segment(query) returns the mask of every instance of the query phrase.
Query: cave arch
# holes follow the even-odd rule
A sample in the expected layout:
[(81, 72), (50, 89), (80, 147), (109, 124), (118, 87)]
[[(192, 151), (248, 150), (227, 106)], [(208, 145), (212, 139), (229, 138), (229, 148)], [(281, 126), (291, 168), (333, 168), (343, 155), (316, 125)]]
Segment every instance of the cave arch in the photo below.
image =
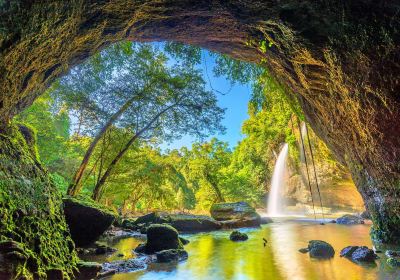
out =
[(280, 82), (286, 86), (289, 93), (298, 99), (312, 128), (324, 140), (340, 161), (349, 167), (355, 182), (374, 220), (374, 236), (385, 242), (398, 242), (400, 235), (400, 97), (399, 5), (388, 1), (257, 1), (245, 0), (215, 1), (160, 0), (136, 1), (121, 0), (113, 1), (54, 1), (50, 2), (20, 1), (3, 2), (0, 14), (0, 123), (4, 131), (13, 115), (29, 105), (57, 77), (98, 50), (113, 42), (126, 38), (141, 41), (171, 40), (200, 46), (215, 51), (225, 53), (242, 60), (263, 63)]

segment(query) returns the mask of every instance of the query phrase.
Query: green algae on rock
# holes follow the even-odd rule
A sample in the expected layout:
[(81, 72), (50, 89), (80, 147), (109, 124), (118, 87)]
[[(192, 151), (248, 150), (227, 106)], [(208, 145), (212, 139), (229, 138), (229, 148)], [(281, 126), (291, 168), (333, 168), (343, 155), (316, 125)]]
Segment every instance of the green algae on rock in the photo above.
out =
[(35, 150), (34, 133), (25, 126), (10, 125), (0, 132), (0, 236), (1, 246), (0, 244), (1, 265), (0, 276), (11, 278), (34, 278), (44, 279), (56, 271), (67, 280), (73, 273), (77, 260), (74, 244), (70, 236), (63, 214), (61, 197), (36, 156)]

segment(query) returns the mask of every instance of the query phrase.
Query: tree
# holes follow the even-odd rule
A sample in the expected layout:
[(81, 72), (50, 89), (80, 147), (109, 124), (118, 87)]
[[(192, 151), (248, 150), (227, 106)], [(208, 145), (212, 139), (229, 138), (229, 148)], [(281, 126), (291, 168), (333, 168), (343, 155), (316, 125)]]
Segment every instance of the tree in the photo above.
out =
[(89, 146), (80, 166), (68, 191), (69, 195), (75, 195), (81, 190), (81, 180), (96, 147), (104, 136), (111, 126), (123, 127), (132, 132), (121, 149), (110, 162), (94, 188), (93, 198), (98, 200), (102, 191), (103, 186), (121, 159), (138, 139), (152, 139), (167, 140), (178, 137), (182, 134), (192, 134), (201, 138), (214, 131), (223, 130), (220, 121), (224, 111), (218, 107), (214, 93), (205, 90), (205, 83), (199, 70), (194, 69), (193, 64), (184, 59), (182, 63), (169, 61), (166, 54), (155, 47), (145, 44), (136, 44), (125, 42), (116, 45), (97, 55), (87, 63), (72, 70), (70, 74), (61, 80), (53, 94), (64, 102), (75, 113), (79, 123), (79, 133), (86, 133), (93, 136), (93, 140)]

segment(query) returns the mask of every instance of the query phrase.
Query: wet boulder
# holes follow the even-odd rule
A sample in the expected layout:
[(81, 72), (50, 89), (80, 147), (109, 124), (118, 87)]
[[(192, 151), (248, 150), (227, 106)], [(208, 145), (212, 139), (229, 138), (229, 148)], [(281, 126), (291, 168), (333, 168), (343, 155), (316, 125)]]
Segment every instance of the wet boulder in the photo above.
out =
[(176, 214), (170, 214), (168, 217), (168, 223), (180, 232), (203, 232), (217, 230), (221, 228), (221, 224), (217, 221), (211, 217), (203, 215)]
[(335, 252), (333, 247), (328, 243), (324, 241), (318, 240), (311, 240), (308, 245), (308, 249), (309, 251), (310, 257), (315, 258), (331, 258), (334, 256)]
[(378, 257), (373, 250), (365, 246), (348, 246), (341, 250), (340, 255), (341, 257), (345, 257), (355, 262), (374, 262)]
[(261, 222), (261, 218), (258, 213), (256, 213), (255, 209), (245, 202), (236, 202), (232, 203), (217, 203), (213, 204), (210, 210), (212, 216), (215, 220), (220, 221), (223, 228), (255, 227), (259, 226)]
[(344, 248), (343, 248), (340, 253), (340, 257), (344, 257), (351, 258), (351, 257), (355, 250), (356, 250), (360, 247), (358, 246), (348, 246)]
[(188, 258), (188, 254), (185, 250), (181, 249), (170, 249), (168, 250), (164, 250), (156, 253), (157, 261), (161, 263), (165, 263), (175, 261), (180, 261), (185, 260)]
[(364, 224), (364, 220), (360, 217), (355, 215), (347, 214), (341, 217), (336, 219), (336, 223), (338, 224), (349, 225), (360, 224)]
[(378, 257), (373, 250), (365, 246), (362, 246), (358, 248), (352, 253), (351, 258), (353, 261), (360, 262), (374, 262)]
[(78, 199), (69, 197), (63, 199), (65, 217), (73, 240), (77, 246), (83, 246), (88, 245), (97, 240), (111, 225), (115, 219), (113, 212), (103, 206), (91, 201)]
[(179, 238), (177, 230), (171, 226), (162, 224), (153, 224), (148, 227), (147, 232), (147, 241), (145, 245), (144, 252), (147, 254), (151, 254), (159, 251), (171, 249), (183, 249), (183, 246)]
[(229, 237), (231, 241), (246, 241), (248, 238), (247, 234), (239, 232), (240, 231), (233, 231), (230, 235)]

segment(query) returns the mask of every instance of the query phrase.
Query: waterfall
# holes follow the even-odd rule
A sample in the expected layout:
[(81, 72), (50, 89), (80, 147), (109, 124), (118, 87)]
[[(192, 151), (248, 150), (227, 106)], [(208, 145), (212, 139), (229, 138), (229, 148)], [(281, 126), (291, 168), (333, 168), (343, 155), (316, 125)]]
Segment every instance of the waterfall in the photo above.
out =
[(275, 164), (272, 179), (270, 191), (268, 199), (267, 211), (269, 216), (278, 216), (282, 214), (282, 206), (283, 202), (282, 195), (282, 191), (285, 186), (286, 161), (288, 153), (288, 145), (289, 144), (285, 143), (280, 152)]

